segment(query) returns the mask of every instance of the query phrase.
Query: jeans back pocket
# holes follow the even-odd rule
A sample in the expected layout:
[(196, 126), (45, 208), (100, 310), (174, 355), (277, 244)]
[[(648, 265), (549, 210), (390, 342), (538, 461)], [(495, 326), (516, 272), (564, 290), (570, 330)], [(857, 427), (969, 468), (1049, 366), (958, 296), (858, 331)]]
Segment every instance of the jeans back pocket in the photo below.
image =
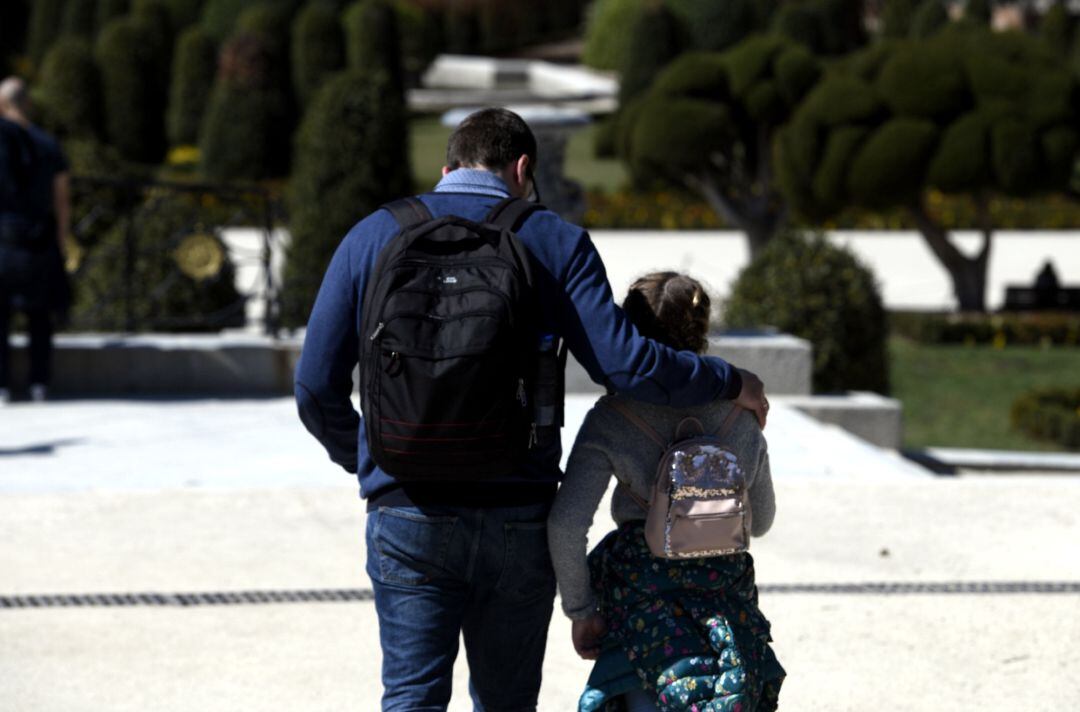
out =
[(383, 582), (407, 585), (420, 585), (440, 577), (446, 572), (449, 549), (458, 517), (448, 516), (430, 516), (414, 511), (381, 506), (375, 514), (373, 527), (369, 532), (369, 539), (377, 559), (377, 566), (373, 567), (369, 554), (368, 574)]

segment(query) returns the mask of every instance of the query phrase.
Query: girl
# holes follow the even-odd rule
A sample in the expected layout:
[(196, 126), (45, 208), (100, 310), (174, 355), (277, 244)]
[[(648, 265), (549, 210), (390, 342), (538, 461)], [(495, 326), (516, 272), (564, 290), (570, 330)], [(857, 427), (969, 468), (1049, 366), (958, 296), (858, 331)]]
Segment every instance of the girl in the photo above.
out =
[[(769, 624), (758, 608), (753, 562), (749, 553), (693, 559), (662, 559), (651, 555), (642, 530), (646, 513), (641, 503), (651, 496), (662, 448), (607, 402), (616, 399), (665, 439), (673, 439), (677, 425), (686, 417), (698, 418), (707, 432), (717, 431), (735, 406), (727, 400), (696, 408), (676, 409), (607, 395), (586, 416), (570, 456), (565, 477), (550, 514), (548, 530), (551, 551), (565, 614), (573, 620), (573, 643), (580, 657), (597, 661), (579, 704), (579, 712), (643, 711), (744, 712), (775, 709), (784, 673), (770, 646)], [(699, 282), (682, 274), (664, 272), (646, 275), (633, 283), (622, 307), (641, 333), (678, 350), (707, 351), (710, 300)], [(753, 414), (744, 411), (723, 437), (748, 477), (753, 536), (763, 535), (773, 523), (775, 504), (765, 440)], [(613, 473), (619, 483), (612, 499), (612, 515), (619, 528), (605, 537), (587, 558), (586, 535)]]

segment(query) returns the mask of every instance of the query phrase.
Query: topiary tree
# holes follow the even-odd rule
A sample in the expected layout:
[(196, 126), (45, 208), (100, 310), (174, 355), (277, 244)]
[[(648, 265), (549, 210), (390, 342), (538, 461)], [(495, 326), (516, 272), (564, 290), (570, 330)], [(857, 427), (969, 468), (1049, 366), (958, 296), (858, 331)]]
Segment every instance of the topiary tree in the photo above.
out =
[(61, 25), (61, 34), (77, 36), (91, 41), (95, 35), (97, 11), (97, 0), (67, 0), (63, 10)]
[(91, 46), (86, 40), (73, 36), (67, 36), (57, 41), (45, 56), (35, 97), (44, 114), (46, 127), (65, 137), (97, 138), (101, 132), (100, 77)]
[(439, 15), (434, 8), (424, 6), (408, 0), (395, 0), (394, 7), (398, 16), (404, 72), (408, 86), (419, 86), (421, 76), (442, 49), (443, 42), (438, 24)]
[(387, 0), (359, 0), (347, 8), (343, 16), (343, 24), (345, 33), (347, 66), (351, 69), (363, 70), (370, 67), (384, 67), (396, 95), (404, 95), (404, 75), (398, 18), (393, 5)]
[(1039, 34), (1047, 44), (1062, 56), (1067, 56), (1072, 44), (1073, 24), (1063, 1), (1057, 0), (1047, 11), (1043, 16), (1039, 28)]
[(917, 8), (912, 18), (910, 30), (910, 36), (917, 39), (928, 38), (949, 23), (949, 18), (942, 0), (923, 0)]
[(164, 122), (165, 94), (160, 80), (165, 62), (154, 27), (139, 16), (125, 16), (112, 21), (100, 33), (95, 46), (95, 56), (101, 72), (105, 130), (108, 142), (115, 146), (126, 160), (156, 164), (162, 157), (165, 147)]
[(174, 33), (170, 14), (164, 0), (133, 0), (131, 14), (140, 20), (152, 31), (155, 50), (155, 54), (161, 58), (159, 66), (159, 80), (162, 93), (166, 98), (170, 81), (174, 39)]
[(726, 0), (722, 2), (701, 2), (697, 0), (668, 0), (667, 4), (690, 34), (690, 45), (695, 49), (706, 51), (722, 51), (751, 35), (765, 30), (777, 4), (774, 0)]
[(789, 2), (784, 4), (776, 14), (773, 23), (773, 30), (779, 34), (800, 42), (818, 54), (842, 54), (863, 46), (867, 39), (862, 23), (863, 5), (862, 0), (804, 0), (800, 2)]
[(168, 10), (172, 28), (177, 35), (190, 26), (199, 22), (203, 10), (204, 0), (166, 0), (166, 6)]
[(830, 244), (820, 234), (805, 238), (792, 232), (777, 236), (737, 277), (724, 310), (724, 323), (730, 327), (751, 327), (772, 326), (810, 341), (813, 346), (813, 387), (816, 392), (863, 390), (885, 393), (889, 390), (887, 347), (888, 328), (886, 314), (874, 275), (847, 250)]
[(632, 27), (631, 43), (635, 50), (627, 55), (625, 63), (620, 69), (619, 103), (624, 106), (647, 89), (660, 70), (684, 51), (687, 43), (686, 32), (678, 18), (662, 3), (648, 4), (638, 15)]
[(217, 76), (199, 133), (200, 167), (203, 175), (214, 181), (256, 180), (285, 174), (290, 160), (282, 129), (288, 113), (285, 96), (273, 84), (271, 56), (264, 42), (255, 34), (240, 32), (232, 37), (222, 48)]
[(993, 10), (991, 0), (966, 0), (964, 7), (964, 18), (966, 21), (986, 27), (990, 26), (992, 20)]
[(330, 256), (349, 229), (361, 218), (385, 202), (408, 193), (411, 187), (404, 103), (395, 95), (390, 75), (376, 65), (365, 70), (349, 70), (335, 75), (319, 90), (306, 113), (295, 140), (295, 168), (290, 185), (290, 227), (292, 238), (285, 269), (282, 309), (283, 324), (291, 327), (305, 324)]
[(188, 28), (180, 37), (175, 49), (167, 119), (168, 138), (171, 145), (194, 145), (198, 143), (200, 126), (208, 104), (217, 67), (217, 45), (206, 31), (199, 25)]
[(912, 21), (915, 10), (914, 0), (886, 0), (882, 11), (881, 22), (881, 33), (883, 37), (895, 39), (906, 37), (910, 34)]
[(233, 33), (236, 22), (246, 6), (253, 5), (249, 0), (206, 0), (203, 6), (201, 18), (201, 23), (206, 31), (218, 42), (223, 42)]
[[(1062, 60), (1035, 39), (1019, 34), (997, 34), (977, 29), (944, 32), (928, 40), (892, 44), (883, 59), (863, 65), (877, 69), (859, 77), (837, 70), (814, 89), (779, 136), (777, 150), (780, 181), (784, 194), (796, 210), (812, 220), (822, 220), (851, 205), (874, 209), (902, 208), (908, 213), (951, 278), (960, 309), (982, 311), (985, 307), (986, 275), (993, 231), (988, 204), (992, 194), (1019, 196), (1067, 188), (1074, 160), (1080, 152), (1080, 109), (1071, 99), (1079, 88)], [(932, 189), (970, 197), (975, 203), (983, 232), (982, 248), (973, 258), (960, 251), (926, 206), (926, 193)]]
[(476, 54), (480, 41), (479, 15), (476, 0), (449, 0), (445, 15), (445, 26), (446, 48), (449, 52), (459, 54)]
[(624, 66), (631, 51), (630, 43), (633, 26), (643, 6), (643, 0), (597, 0), (591, 7), (587, 21), (585, 41), (582, 60), (585, 64), (594, 68), (606, 70), (617, 70)]
[(336, 10), (325, 3), (317, 0), (307, 4), (297, 16), (292, 31), (292, 69), (294, 89), (300, 106), (306, 106), (328, 76), (344, 67), (345, 61), (344, 37)]
[(64, 0), (34, 0), (30, 6), (29, 24), (27, 46), (29, 57), (35, 64), (39, 63), (60, 31), (64, 12)]
[(98, 0), (95, 24), (96, 30), (98, 34), (113, 20), (127, 14), (130, 8), (130, 0)]
[(727, 223), (747, 233), (751, 254), (759, 253), (786, 219), (786, 207), (775, 183), (771, 153), (772, 137), (816, 81), (820, 72), (818, 60), (803, 46), (778, 36), (755, 36), (722, 53), (689, 53), (681, 56), (659, 75), (647, 94), (623, 109), (617, 132), (618, 151), (636, 175), (658, 176), (699, 193)]

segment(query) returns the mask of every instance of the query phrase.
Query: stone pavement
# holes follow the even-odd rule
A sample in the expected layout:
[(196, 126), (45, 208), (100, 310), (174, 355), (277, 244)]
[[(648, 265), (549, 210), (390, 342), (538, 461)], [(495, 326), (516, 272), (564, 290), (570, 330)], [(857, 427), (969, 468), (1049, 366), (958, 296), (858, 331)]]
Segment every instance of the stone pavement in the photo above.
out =
[[(763, 610), (773, 623), (776, 651), (789, 673), (782, 710), (1080, 709), (1080, 476), (1044, 474), (935, 477), (806, 419), (778, 403), (768, 433), (779, 502), (774, 530), (754, 544)], [(334, 468), (302, 430), (288, 401), (86, 401), (0, 409), (0, 606), (28, 594), (294, 592), (342, 588), (362, 598), (370, 586), (364, 574), (363, 511), (352, 480)], [(371, 602), (370, 601), (0, 608), (0, 710), (377, 710), (380, 687), (377, 627)], [(540, 710), (573, 710), (589, 666), (572, 654), (567, 620), (557, 613), (552, 624)], [(464, 693), (467, 672), (459, 659), (451, 711), (469, 710)], [(565, 440), (569, 442), (589, 400), (572, 397)], [(598, 515), (594, 537), (612, 526), (605, 510)]]

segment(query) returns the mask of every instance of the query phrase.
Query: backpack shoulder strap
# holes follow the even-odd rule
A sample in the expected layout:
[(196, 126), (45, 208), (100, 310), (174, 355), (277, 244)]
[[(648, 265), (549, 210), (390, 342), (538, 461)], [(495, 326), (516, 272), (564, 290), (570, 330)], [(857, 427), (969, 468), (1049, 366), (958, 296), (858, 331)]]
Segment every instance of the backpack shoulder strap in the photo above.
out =
[(653, 428), (643, 419), (632, 411), (628, 406), (616, 399), (610, 399), (604, 402), (609, 407), (618, 412), (639, 429), (662, 449), (666, 450), (670, 443), (666, 440)]
[(715, 432), (715, 436), (720, 437), (725, 436), (732, 427), (743, 410), (740, 406), (734, 404), (731, 410), (719, 428)]
[(494, 206), (485, 219), (485, 222), (516, 232), (531, 214), (544, 208), (540, 204), (527, 201), (521, 198), (509, 197), (502, 200)]
[(406, 197), (381, 206), (388, 210), (403, 231), (407, 229), (431, 220), (433, 216), (423, 202), (415, 197)]

